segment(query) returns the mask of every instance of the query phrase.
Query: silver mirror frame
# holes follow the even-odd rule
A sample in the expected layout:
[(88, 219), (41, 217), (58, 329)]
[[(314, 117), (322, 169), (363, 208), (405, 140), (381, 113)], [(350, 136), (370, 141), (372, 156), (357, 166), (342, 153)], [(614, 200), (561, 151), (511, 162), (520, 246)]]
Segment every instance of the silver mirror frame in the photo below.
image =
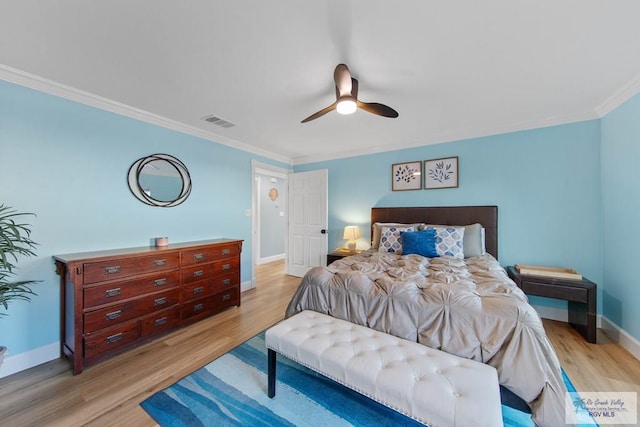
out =
[[(192, 187), (190, 175), (185, 165), (179, 160), (171, 155), (159, 153), (150, 155), (139, 159), (132, 164), (128, 172), (128, 185), (131, 192), (137, 199), (150, 206), (165, 207), (171, 207), (176, 206), (184, 202), (190, 194)], [(169, 201), (161, 201), (153, 198), (146, 193), (140, 184), (140, 176), (145, 166), (149, 163), (158, 160), (163, 160), (169, 162), (177, 171), (182, 181), (182, 190), (176, 199)]]

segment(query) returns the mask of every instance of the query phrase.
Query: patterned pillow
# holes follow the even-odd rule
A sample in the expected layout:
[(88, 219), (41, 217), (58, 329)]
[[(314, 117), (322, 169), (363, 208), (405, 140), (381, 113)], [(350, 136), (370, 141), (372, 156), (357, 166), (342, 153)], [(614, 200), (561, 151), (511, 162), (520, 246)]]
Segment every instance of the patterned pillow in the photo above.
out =
[[(464, 227), (465, 231), (463, 241), (463, 252), (465, 258), (480, 256), (486, 254), (485, 245), (485, 230), (479, 222), (474, 224), (466, 225), (450, 225), (449, 227)], [(449, 226), (446, 225), (426, 224), (426, 228), (433, 228), (440, 227), (445, 228)]]
[(382, 229), (385, 227), (392, 227), (390, 226), (399, 227), (413, 227), (417, 230), (422, 230), (426, 228), (424, 223), (407, 223), (409, 224), (401, 223), (385, 223), (377, 222), (373, 224), (372, 241), (372, 249), (379, 249), (380, 240), (382, 233)]
[(456, 258), (464, 258), (463, 242), (465, 229), (464, 227), (441, 226), (443, 227), (436, 226), (434, 227), (436, 235), (435, 238), (436, 251), (439, 256), (448, 256)]
[(387, 252), (394, 253), (399, 255), (402, 254), (401, 232), (415, 231), (415, 227), (383, 227), (381, 231), (381, 235), (379, 247), (379, 252)]

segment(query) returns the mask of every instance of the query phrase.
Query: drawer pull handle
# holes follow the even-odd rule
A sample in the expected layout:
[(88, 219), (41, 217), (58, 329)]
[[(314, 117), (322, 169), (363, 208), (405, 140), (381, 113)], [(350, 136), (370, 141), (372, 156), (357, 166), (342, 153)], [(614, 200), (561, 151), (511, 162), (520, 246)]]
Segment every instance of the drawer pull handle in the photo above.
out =
[(154, 304), (156, 306), (163, 305), (167, 303), (167, 297), (163, 297), (155, 299)]
[(227, 301), (231, 299), (231, 295), (230, 294), (226, 294), (222, 297), (222, 301)]
[(222, 267), (223, 270), (227, 270), (231, 269), (231, 265), (229, 264), (224, 264)]
[(193, 309), (195, 311), (193, 312), (198, 311), (199, 311), (203, 309), (204, 307), (202, 303), (201, 303), (194, 305)]
[(196, 295), (201, 293), (205, 290), (204, 289), (203, 287), (198, 287), (194, 289), (193, 290), (193, 294)]
[(196, 261), (200, 261), (204, 259), (204, 254), (200, 253), (193, 255), (193, 259)]
[(117, 333), (119, 334), (112, 335), (106, 338), (106, 342), (109, 344), (114, 343), (118, 341), (122, 338), (123, 334), (121, 333)]
[(168, 322), (168, 318), (166, 316), (155, 320), (155, 326), (159, 327), (167, 323)]
[(105, 269), (105, 273), (108, 274), (115, 274), (120, 272), (120, 266), (114, 266), (110, 267), (106, 267)]
[(164, 259), (160, 259), (158, 260), (154, 260), (153, 262), (154, 266), (156, 266), (157, 267), (166, 265), (166, 260)]
[(222, 281), (222, 285), (225, 286), (230, 284), (231, 282), (231, 280), (229, 279), (225, 279)]
[(116, 296), (121, 294), (121, 288), (113, 288), (115, 289), (110, 289), (105, 292), (107, 298)]
[(198, 278), (196, 277), (200, 277), (204, 275), (204, 271), (202, 270), (198, 270), (193, 273), (193, 277)]
[(154, 282), (156, 287), (157, 286), (161, 286), (166, 284), (167, 280), (166, 278), (161, 278), (163, 279), (156, 279)]
[(223, 249), (222, 251), (222, 255), (229, 255), (231, 252), (231, 250), (229, 249)]
[(108, 313), (106, 315), (106, 319), (109, 320), (113, 320), (119, 318), (122, 314), (122, 310), (119, 310), (114, 312)]

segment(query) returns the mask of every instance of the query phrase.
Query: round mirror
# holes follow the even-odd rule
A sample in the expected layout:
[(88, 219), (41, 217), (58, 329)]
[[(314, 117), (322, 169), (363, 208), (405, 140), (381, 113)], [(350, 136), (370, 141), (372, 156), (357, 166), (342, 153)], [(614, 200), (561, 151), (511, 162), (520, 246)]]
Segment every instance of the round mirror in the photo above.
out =
[(172, 207), (184, 202), (191, 192), (191, 181), (189, 173), (185, 165), (175, 157), (165, 154), (155, 154), (139, 159), (133, 163), (129, 170), (128, 177), (129, 188), (136, 198), (148, 205), (164, 207)]

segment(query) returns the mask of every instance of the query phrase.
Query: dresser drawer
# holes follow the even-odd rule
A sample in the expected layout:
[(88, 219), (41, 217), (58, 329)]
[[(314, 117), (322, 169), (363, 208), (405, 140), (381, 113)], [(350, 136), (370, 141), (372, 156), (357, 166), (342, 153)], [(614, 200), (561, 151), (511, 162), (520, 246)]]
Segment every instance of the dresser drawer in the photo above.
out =
[(180, 316), (181, 311), (179, 305), (171, 308), (157, 312), (152, 315), (146, 317), (142, 320), (141, 327), (141, 336), (143, 338), (163, 333), (173, 329), (179, 325), (181, 317)]
[(115, 259), (108, 261), (85, 263), (83, 268), (84, 272), (84, 285), (115, 279), (124, 278), (135, 275), (179, 268), (179, 252), (169, 252), (150, 256)]
[(200, 264), (223, 259), (235, 257), (241, 252), (238, 244), (231, 244), (229, 245), (218, 245), (214, 247), (210, 247), (190, 250), (185, 250), (181, 252), (181, 263), (182, 267)]
[(111, 303), (130, 298), (154, 292), (171, 289), (179, 286), (179, 270), (158, 273), (141, 278), (106, 284), (88, 286), (84, 288), (84, 307), (89, 308)]
[(212, 278), (222, 274), (238, 271), (239, 267), (239, 259), (230, 259), (228, 260), (219, 261), (211, 263), (182, 269), (182, 280), (183, 286), (194, 282)]
[(197, 300), (182, 304), (182, 319), (185, 320), (201, 316), (208, 315), (229, 306), (237, 305), (239, 301), (239, 295), (238, 288), (236, 286), (230, 290)]
[(122, 323), (114, 327), (103, 330), (93, 334), (88, 334), (84, 336), (85, 351), (84, 358), (91, 358), (102, 355), (107, 352), (119, 349), (135, 341), (139, 338), (139, 327), (137, 319), (131, 321)]
[(90, 333), (109, 326), (163, 309), (179, 303), (179, 290), (176, 288), (168, 291), (160, 292), (137, 298), (123, 301), (103, 308), (84, 313), (84, 319), (85, 333)]
[(225, 275), (221, 275), (205, 280), (203, 280), (186, 285), (182, 287), (181, 300), (183, 302), (208, 296), (223, 291), (228, 288), (239, 285), (239, 271)]

